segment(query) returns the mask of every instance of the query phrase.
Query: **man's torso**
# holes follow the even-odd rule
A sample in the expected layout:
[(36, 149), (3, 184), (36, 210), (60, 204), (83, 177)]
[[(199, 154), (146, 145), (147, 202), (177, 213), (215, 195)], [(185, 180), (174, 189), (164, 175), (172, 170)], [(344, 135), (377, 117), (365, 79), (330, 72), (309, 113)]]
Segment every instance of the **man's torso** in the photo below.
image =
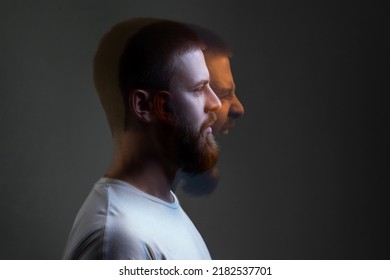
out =
[(80, 210), (77, 216), (70, 235), (64, 255), (64, 259), (210, 259), (210, 255), (204, 242), (198, 231), (180, 206), (176, 197), (174, 202), (170, 203), (149, 195), (134, 187), (122, 181), (108, 178), (101, 178), (96, 184)]

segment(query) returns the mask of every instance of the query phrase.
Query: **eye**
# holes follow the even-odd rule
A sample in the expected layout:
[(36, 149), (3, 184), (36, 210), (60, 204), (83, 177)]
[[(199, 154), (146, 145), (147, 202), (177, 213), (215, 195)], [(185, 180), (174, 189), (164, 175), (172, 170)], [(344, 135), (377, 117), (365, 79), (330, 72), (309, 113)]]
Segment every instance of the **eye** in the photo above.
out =
[(201, 87), (199, 87), (195, 89), (195, 92), (201, 92), (203, 90), (203, 86)]
[(194, 91), (196, 94), (200, 94), (204, 91), (205, 85), (204, 84), (194, 89)]
[(222, 91), (216, 92), (217, 95), (219, 99), (227, 99), (231, 97), (232, 97), (232, 91), (230, 90), (226, 91)]

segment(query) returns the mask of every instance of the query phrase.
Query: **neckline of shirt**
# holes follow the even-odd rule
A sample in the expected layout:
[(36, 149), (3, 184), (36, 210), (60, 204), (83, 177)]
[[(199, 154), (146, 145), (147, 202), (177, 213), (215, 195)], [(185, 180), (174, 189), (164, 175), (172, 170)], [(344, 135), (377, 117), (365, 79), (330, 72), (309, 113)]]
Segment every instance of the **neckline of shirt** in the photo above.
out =
[(135, 193), (155, 202), (158, 203), (162, 204), (171, 208), (177, 208), (179, 207), (179, 203), (177, 198), (175, 194), (171, 191), (170, 192), (174, 200), (173, 202), (168, 202), (166, 201), (149, 194), (141, 190), (133, 185), (119, 179), (112, 178), (106, 177), (101, 177), (97, 183), (102, 183), (112, 185), (117, 185), (121, 187), (124, 187)]

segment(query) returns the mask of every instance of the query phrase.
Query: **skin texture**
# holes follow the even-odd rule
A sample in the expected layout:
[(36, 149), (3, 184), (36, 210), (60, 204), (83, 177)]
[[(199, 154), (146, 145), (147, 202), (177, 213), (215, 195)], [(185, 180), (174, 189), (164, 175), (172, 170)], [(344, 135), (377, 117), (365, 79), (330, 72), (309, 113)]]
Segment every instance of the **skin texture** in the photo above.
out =
[(214, 134), (228, 134), (229, 130), (234, 126), (236, 120), (244, 114), (244, 110), (243, 106), (235, 94), (235, 85), (230, 67), (230, 62), (228, 56), (217, 55), (213, 53), (209, 53), (205, 52), (205, 57), (210, 76), (210, 85), (219, 98), (222, 105), (220, 109), (216, 112), (217, 116), (217, 120), (212, 126)]

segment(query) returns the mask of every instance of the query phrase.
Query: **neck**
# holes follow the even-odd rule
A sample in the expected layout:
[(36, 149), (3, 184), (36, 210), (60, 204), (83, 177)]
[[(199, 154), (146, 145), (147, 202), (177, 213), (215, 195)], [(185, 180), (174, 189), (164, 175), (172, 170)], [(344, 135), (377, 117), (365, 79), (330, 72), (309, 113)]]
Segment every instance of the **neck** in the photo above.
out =
[(108, 177), (122, 180), (136, 187), (144, 192), (168, 202), (173, 202), (173, 197), (171, 193), (171, 184), (178, 167), (174, 164), (169, 164), (164, 157), (161, 157), (154, 146), (149, 139), (148, 135), (131, 131), (126, 131), (120, 140), (115, 140), (115, 151), (112, 164), (105, 176)]

